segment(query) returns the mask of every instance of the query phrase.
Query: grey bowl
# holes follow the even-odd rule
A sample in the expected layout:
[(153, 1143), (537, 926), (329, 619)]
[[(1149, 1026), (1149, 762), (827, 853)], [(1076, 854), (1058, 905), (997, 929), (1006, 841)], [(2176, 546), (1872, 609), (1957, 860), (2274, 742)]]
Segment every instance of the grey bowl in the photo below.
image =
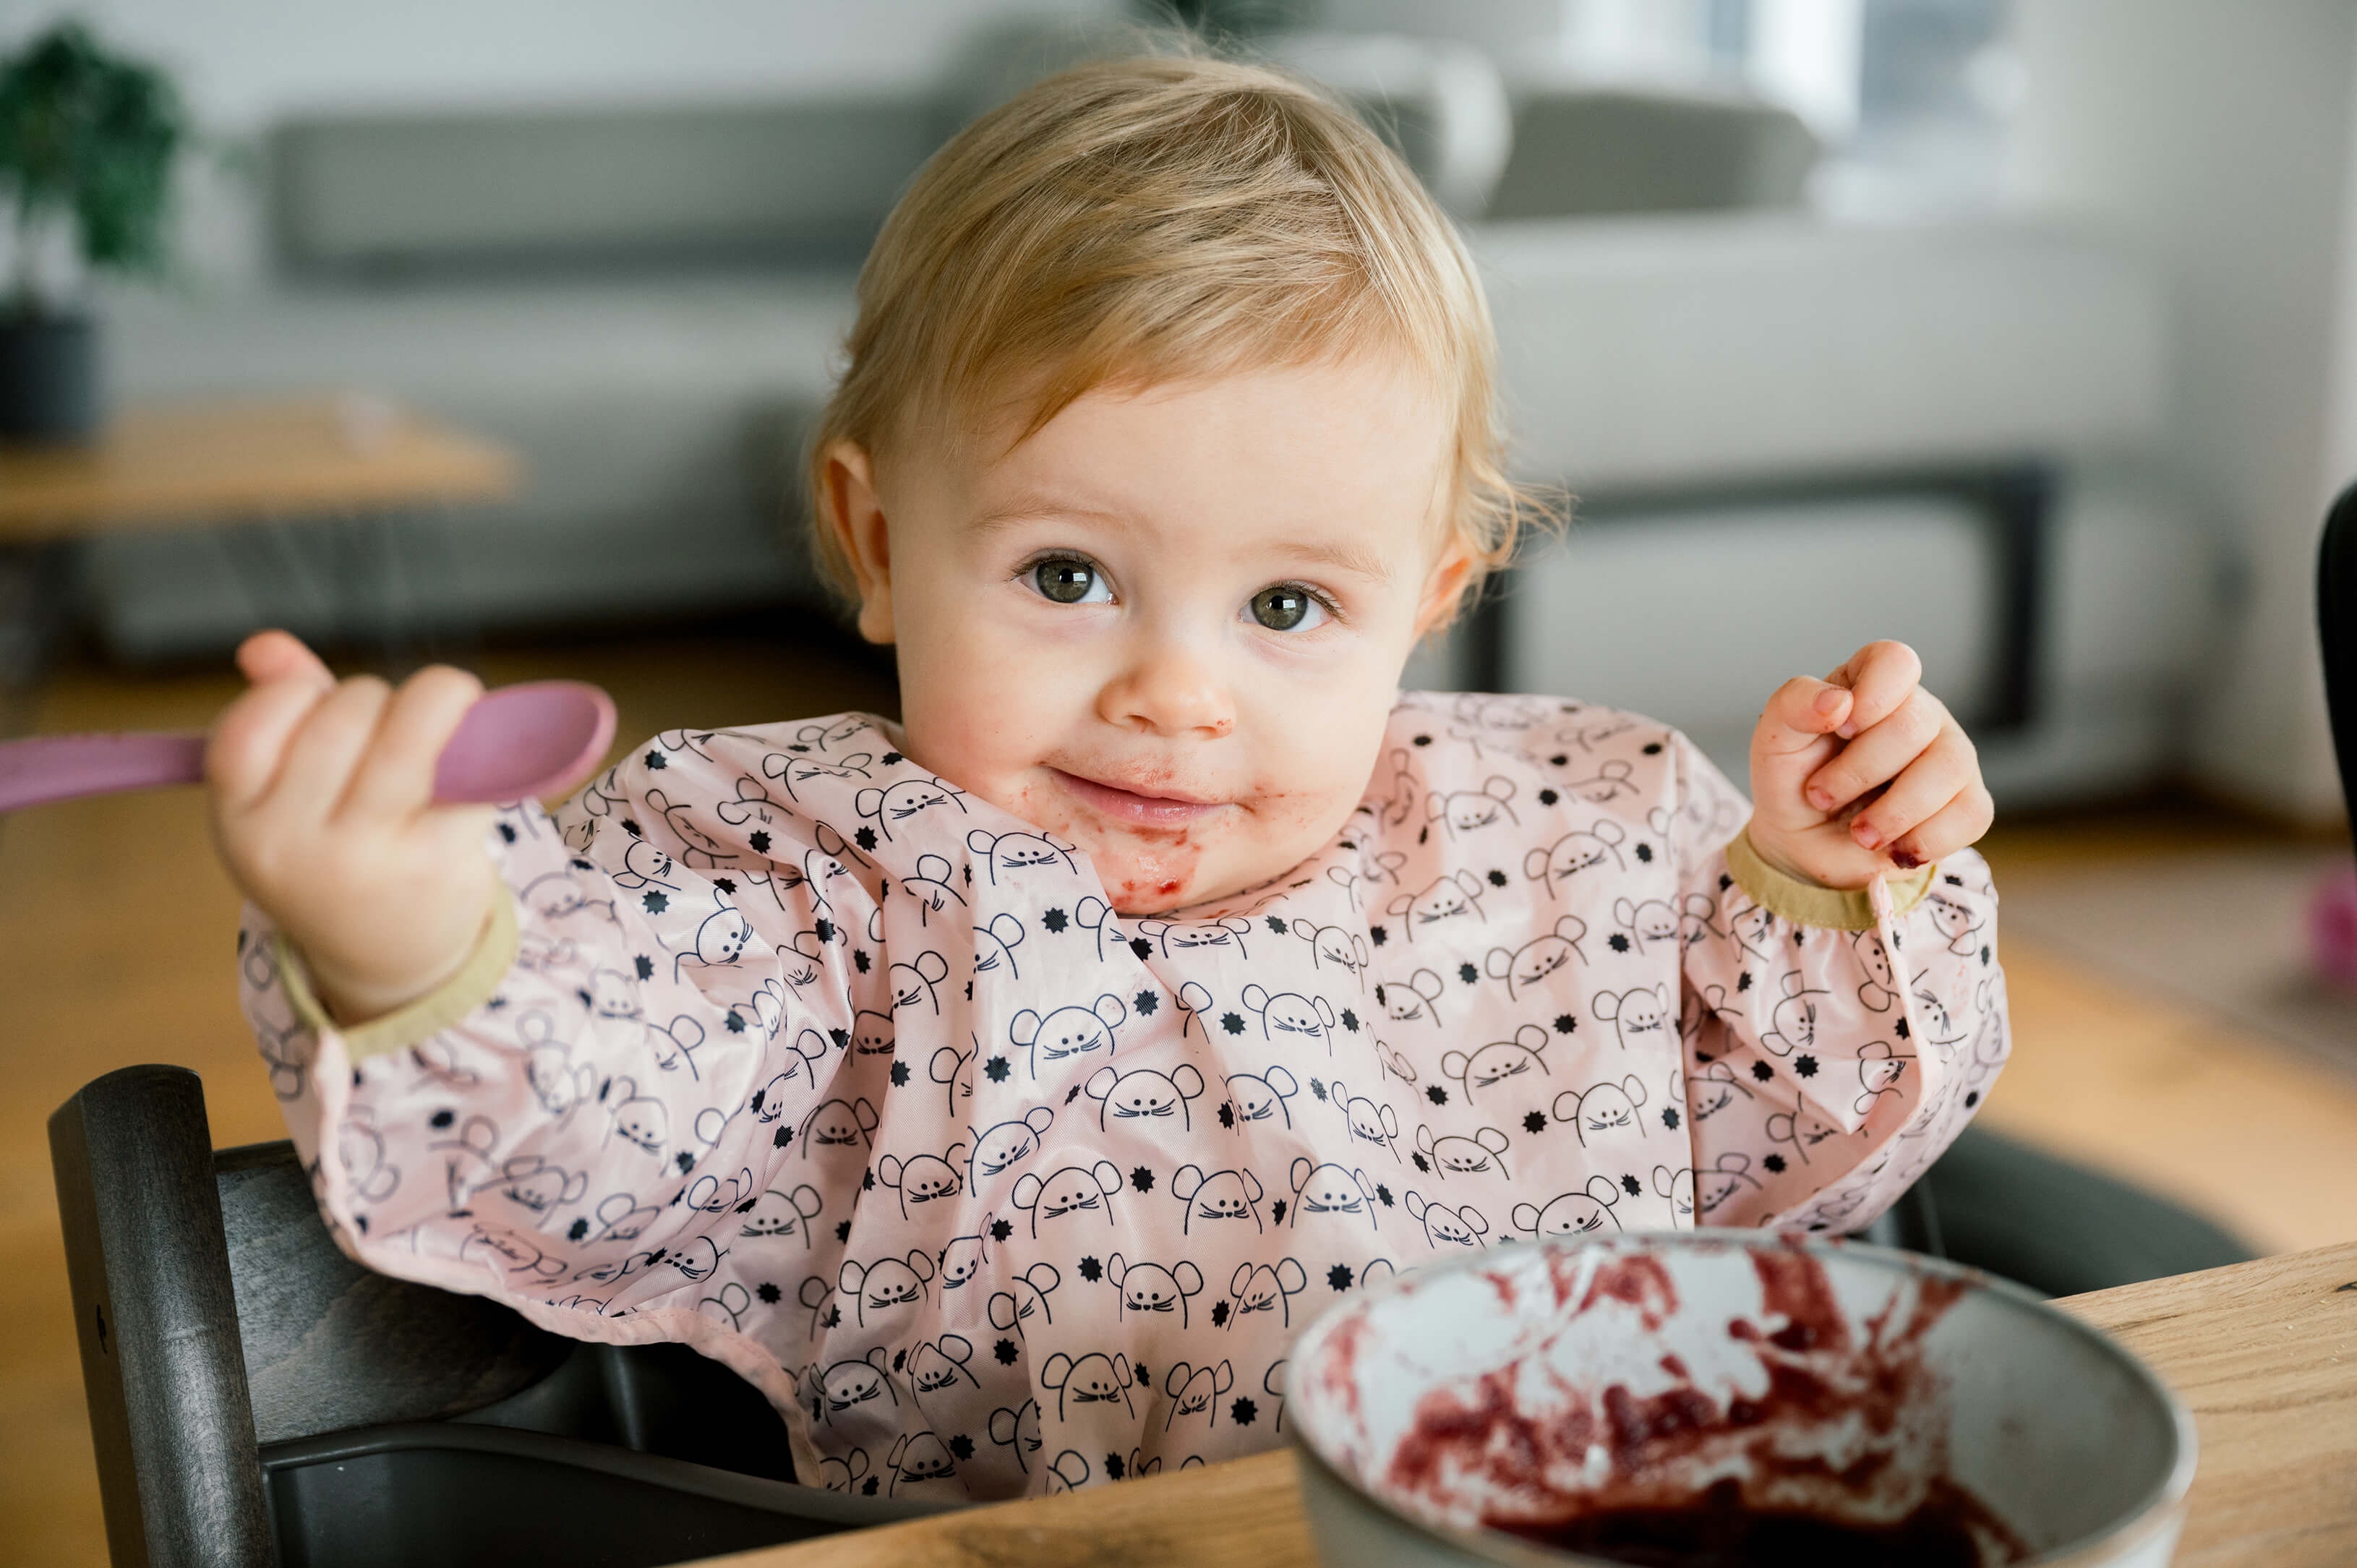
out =
[[(1495, 1446), (1432, 1466), (1429, 1411), (1463, 1412), (1473, 1388), (1534, 1401), (1530, 1415), (1567, 1419), (1615, 1384), (1646, 1396), (1672, 1384), (1702, 1391), (1722, 1408), (1767, 1382), (1769, 1359), (1792, 1360), (1731, 1326), (1738, 1319), (1772, 1334), (1782, 1321), (1766, 1283), (1797, 1266), (1819, 1271), (1855, 1356), (1827, 1356), (1822, 1365), (1906, 1365), (1901, 1417), (1883, 1430), (1863, 1421), (1777, 1425), (1778, 1451), (1852, 1458), (1878, 1444), (1889, 1477), (1941, 1474), (1986, 1505), (2041, 1568), (2164, 1568), (2175, 1547), (2197, 1455), (2192, 1419), (2155, 1374), (2114, 1340), (2018, 1286), (1945, 1262), (1850, 1242), (1749, 1231), (1702, 1231), (1557, 1240), (1482, 1252), (1415, 1271), (1335, 1306), (1302, 1333), (1286, 1370), (1286, 1407), (1300, 1453), (1304, 1504), (1321, 1558), (1331, 1568), (1595, 1563), (1481, 1524), (1501, 1513), (1536, 1518), (1582, 1497), (1631, 1501), (1630, 1485), (1702, 1487), (1721, 1476), (1760, 1477), (1760, 1427), (1623, 1471), (1591, 1449), (1567, 1448), (1540, 1467), (1500, 1479)], [(1624, 1288), (1657, 1268), (1667, 1292)]]

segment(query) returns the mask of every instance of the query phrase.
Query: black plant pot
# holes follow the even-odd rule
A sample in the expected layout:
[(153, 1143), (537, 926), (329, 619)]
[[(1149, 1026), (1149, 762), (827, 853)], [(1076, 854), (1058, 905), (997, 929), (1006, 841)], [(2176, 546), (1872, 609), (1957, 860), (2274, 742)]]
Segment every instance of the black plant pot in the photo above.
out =
[(80, 443), (93, 439), (101, 424), (97, 326), (88, 315), (0, 314), (0, 441)]

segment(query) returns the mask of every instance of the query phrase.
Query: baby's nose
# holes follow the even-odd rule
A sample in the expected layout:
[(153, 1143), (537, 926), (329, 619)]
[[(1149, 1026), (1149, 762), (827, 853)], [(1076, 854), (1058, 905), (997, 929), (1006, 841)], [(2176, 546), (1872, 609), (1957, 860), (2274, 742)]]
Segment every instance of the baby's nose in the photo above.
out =
[(1129, 663), (1103, 688), (1098, 703), (1099, 717), (1118, 727), (1175, 737), (1214, 739), (1229, 735), (1236, 722), (1232, 694), (1202, 650), (1177, 639), (1149, 639), (1135, 650)]

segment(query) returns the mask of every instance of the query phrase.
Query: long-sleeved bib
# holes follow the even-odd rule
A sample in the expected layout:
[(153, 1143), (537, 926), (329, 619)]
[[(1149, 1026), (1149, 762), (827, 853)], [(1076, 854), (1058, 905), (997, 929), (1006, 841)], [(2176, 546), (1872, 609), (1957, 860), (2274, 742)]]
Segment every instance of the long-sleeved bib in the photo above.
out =
[(1740, 797), (1680, 735), (1641, 718), (1549, 698), (1403, 696), (1364, 800), (1324, 851), (1260, 888), (1167, 918), (1117, 915), (1083, 854), (927, 772), (870, 716), (660, 736), (556, 811), (506, 809), (490, 845), (508, 887), (466, 972), (402, 1015), (340, 1033), (324, 1020), (291, 953), (253, 910), (242, 939), (245, 999), (293, 1132), (340, 1244), (371, 1268), (504, 1301), (547, 1328), (588, 1340), (683, 1340), (735, 1367), (786, 1412), (799, 1474), (841, 1489), (979, 1499), (1061, 1488), (1238, 1455), (1283, 1442), (1285, 1360), (1293, 1334), (1347, 1293), (1439, 1256), (1581, 1231), (1775, 1223), (1848, 1230), (1873, 1218), (1948, 1144), (2005, 1059), (2007, 1032), (1986, 868), (1966, 852), (1874, 899), (1794, 884), (1749, 853)]

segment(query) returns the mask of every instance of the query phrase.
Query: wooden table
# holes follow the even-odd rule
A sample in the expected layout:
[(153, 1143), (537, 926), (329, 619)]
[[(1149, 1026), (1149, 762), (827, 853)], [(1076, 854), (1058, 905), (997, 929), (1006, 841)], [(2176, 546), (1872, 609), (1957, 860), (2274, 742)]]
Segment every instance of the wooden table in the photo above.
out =
[[(2119, 1337), (2158, 1369), (2194, 1411), (2201, 1451), (2176, 1568), (2248, 1564), (2289, 1568), (2357, 1563), (2357, 1242), (2070, 1298), (2059, 1304)], [(710, 1568), (1076, 1568), (1084, 1563), (1154, 1568), (1246, 1563), (1307, 1568), (1317, 1563), (1298, 1505), (1292, 1453), (1280, 1452), (1059, 1496), (993, 1506), (708, 1561)]]
[(511, 451), (367, 393), (341, 393), (268, 400), (177, 403), (128, 407), (91, 446), (75, 447), (0, 445), (0, 542), (26, 542), (137, 527), (317, 515), (507, 499), (516, 491), (521, 464)]
[[(430, 599), (447, 615), (461, 602), (447, 544), (433, 515), (452, 505), (507, 499), (518, 491), (522, 463), (512, 451), (369, 393), (345, 393), (131, 406), (91, 444), (81, 446), (0, 445), (0, 573), (16, 580), (0, 588), (0, 694), (20, 697), (45, 667), (48, 649), (72, 614), (78, 545), (99, 533), (205, 523), (248, 524), (221, 532), (222, 549), (265, 620), (303, 622), (317, 616), (321, 579), (329, 631), (353, 632), (357, 621), (371, 621), (388, 663), (400, 663), (413, 600)], [(298, 522), (307, 541), (272, 525)], [(396, 579), (411, 585), (406, 599), (394, 593)], [(322, 560), (303, 560), (307, 542)]]

